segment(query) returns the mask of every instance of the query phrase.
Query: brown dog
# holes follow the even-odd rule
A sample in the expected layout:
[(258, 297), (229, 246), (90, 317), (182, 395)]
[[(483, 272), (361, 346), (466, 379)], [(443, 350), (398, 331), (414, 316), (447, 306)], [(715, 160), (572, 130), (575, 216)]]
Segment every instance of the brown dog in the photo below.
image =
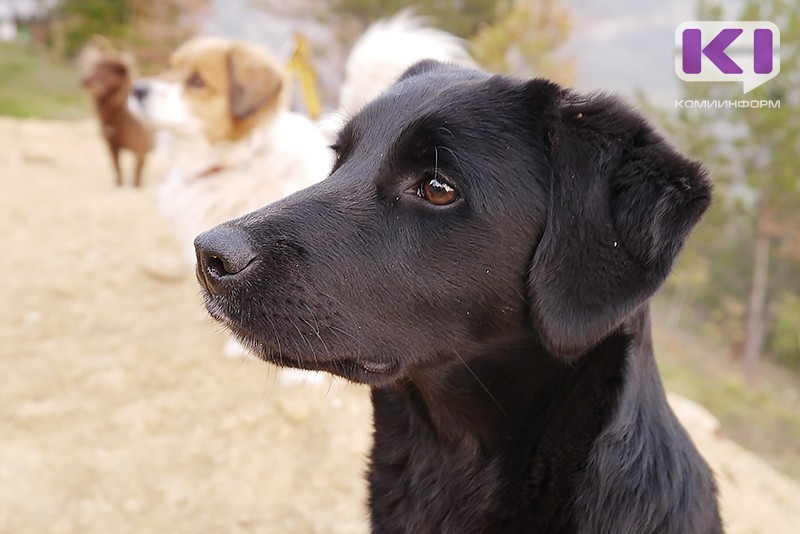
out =
[(131, 65), (121, 56), (105, 54), (94, 62), (88, 74), (83, 76), (82, 84), (93, 97), (96, 112), (101, 125), (102, 134), (106, 140), (112, 157), (117, 185), (122, 186), (122, 177), (119, 161), (119, 154), (122, 149), (132, 150), (136, 158), (133, 186), (138, 187), (141, 183), (141, 174), (148, 153), (153, 147), (153, 138), (151, 132), (128, 110), (127, 103), (132, 85)]

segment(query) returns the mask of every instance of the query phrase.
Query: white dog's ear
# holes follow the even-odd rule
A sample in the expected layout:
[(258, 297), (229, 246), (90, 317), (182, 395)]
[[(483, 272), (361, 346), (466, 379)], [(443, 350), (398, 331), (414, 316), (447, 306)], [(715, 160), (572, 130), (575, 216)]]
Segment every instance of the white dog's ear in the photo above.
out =
[(244, 119), (266, 106), (279, 97), (283, 88), (283, 78), (279, 65), (273, 65), (258, 54), (243, 45), (234, 45), (227, 54), (227, 62), (229, 77), (229, 98), (231, 113), (237, 119)]

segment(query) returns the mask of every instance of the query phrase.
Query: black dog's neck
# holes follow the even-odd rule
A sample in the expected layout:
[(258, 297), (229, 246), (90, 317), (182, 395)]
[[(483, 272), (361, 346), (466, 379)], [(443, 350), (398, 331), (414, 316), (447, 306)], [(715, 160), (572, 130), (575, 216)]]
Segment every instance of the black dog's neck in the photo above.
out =
[[(656, 418), (668, 413), (663, 424), (672, 425), (652, 353), (646, 307), (629, 318), (628, 323), (582, 357), (568, 362), (545, 353), (536, 340), (520, 339), (483, 355), (458, 355), (447, 363), (413, 370), (405, 381), (394, 386), (373, 389), (375, 434), (370, 477), (374, 519), (378, 525), (393, 506), (410, 506), (427, 511), (427, 518), (446, 517), (449, 513), (437, 503), (418, 500), (427, 487), (441, 487), (427, 478), (443, 472), (449, 473), (445, 493), (440, 500), (453, 507), (469, 501), (474, 487), (486, 492), (482, 512), (473, 512), (474, 533), (500, 524), (508, 532), (539, 531), (572, 532), (577, 498), (584, 491), (584, 477), (599, 437), (611, 427), (621, 424), (620, 417), (640, 417), (640, 408), (619, 411), (620, 402), (632, 402)], [(533, 503), (527, 515), (512, 518), (502, 516), (504, 498)], [(374, 499), (388, 491), (399, 497), (395, 503)]]
[(413, 370), (406, 381), (398, 385), (395, 390), (405, 402), (420, 424), (429, 424), (431, 431), (444, 443), (456, 443), (479, 448), (486, 452), (506, 448), (511, 440), (527, 439), (536, 444), (554, 429), (563, 437), (563, 433), (573, 431), (580, 434), (596, 434), (605, 422), (621, 389), (631, 346), (639, 344), (633, 337), (621, 331), (608, 338), (589, 353), (571, 361), (566, 361), (546, 353), (535, 339), (521, 339), (478, 355), (453, 355), (444, 363)]

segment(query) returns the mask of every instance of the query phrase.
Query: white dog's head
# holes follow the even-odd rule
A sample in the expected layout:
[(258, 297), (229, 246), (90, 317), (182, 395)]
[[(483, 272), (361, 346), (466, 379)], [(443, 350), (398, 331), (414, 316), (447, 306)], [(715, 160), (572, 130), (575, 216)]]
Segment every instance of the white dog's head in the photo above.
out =
[(140, 80), (135, 84), (131, 107), (156, 128), (189, 135), (201, 134), (211, 143), (227, 140), (236, 141), (245, 137), (258, 125), (268, 120), (286, 106), (286, 86), (284, 68), (269, 52), (256, 45), (210, 37), (200, 37), (192, 40), (178, 48), (171, 57), (169, 70), (160, 76)]
[(339, 110), (349, 116), (355, 114), (367, 103), (389, 88), (408, 68), (422, 60), (431, 59), (458, 64), (465, 67), (476, 67), (467, 50), (465, 41), (451, 34), (430, 26), (426, 18), (417, 16), (411, 11), (402, 11), (392, 18), (376, 21), (355, 43), (348, 57), (346, 68), (345, 81), (340, 92)]

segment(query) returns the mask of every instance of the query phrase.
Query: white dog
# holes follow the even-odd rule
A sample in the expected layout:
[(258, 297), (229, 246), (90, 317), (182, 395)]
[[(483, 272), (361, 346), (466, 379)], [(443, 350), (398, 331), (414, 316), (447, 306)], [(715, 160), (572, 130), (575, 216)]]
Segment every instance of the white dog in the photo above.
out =
[(345, 78), (339, 94), (339, 103), (336, 111), (325, 115), (319, 122), (328, 140), (332, 140), (343, 124), (366, 104), (388, 88), (410, 67), (421, 60), (430, 59), (454, 63), (467, 67), (476, 67), (467, 50), (465, 41), (451, 34), (430, 26), (424, 17), (416, 16), (410, 11), (403, 11), (393, 17), (376, 22), (358, 39), (349, 53), (345, 68)]
[(416, 16), (407, 10), (389, 19), (378, 21), (368, 28), (354, 45), (348, 57), (345, 69), (345, 80), (340, 90), (339, 109), (351, 115), (357, 113), (363, 105), (375, 98), (396, 81), (405, 70), (421, 60), (428, 59), (457, 63), (463, 66), (475, 66), (465, 47), (463, 40), (439, 29), (428, 26), (426, 18)]

